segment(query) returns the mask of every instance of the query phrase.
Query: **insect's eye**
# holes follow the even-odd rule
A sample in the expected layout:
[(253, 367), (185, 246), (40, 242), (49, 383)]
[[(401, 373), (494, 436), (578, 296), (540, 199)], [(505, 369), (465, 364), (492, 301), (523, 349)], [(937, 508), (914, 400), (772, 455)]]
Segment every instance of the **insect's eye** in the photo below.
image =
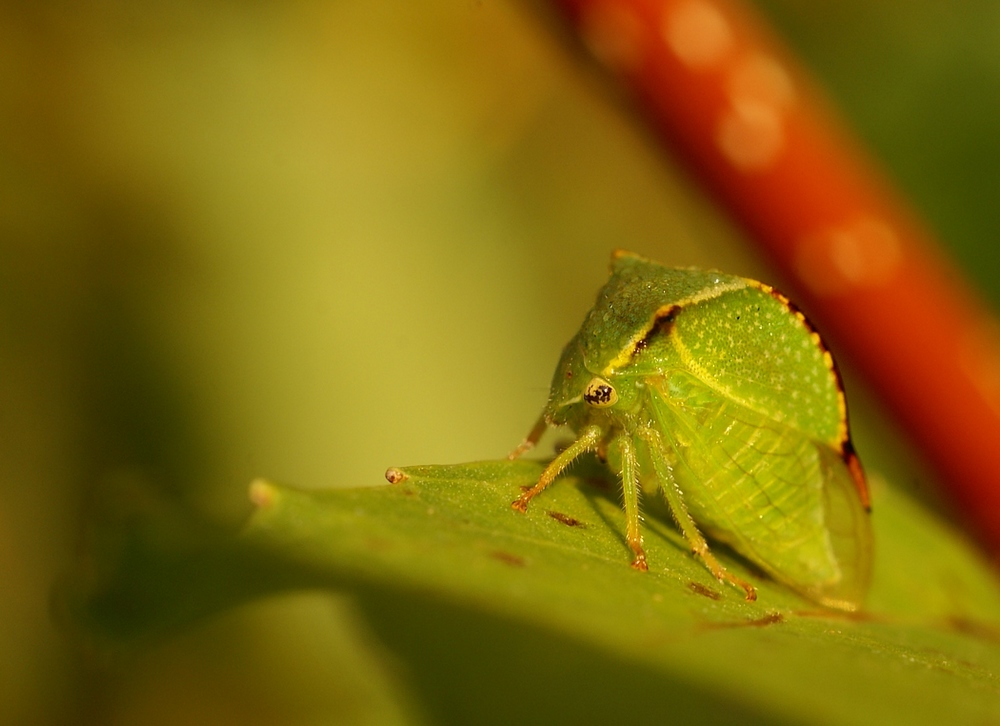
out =
[(583, 397), (586, 402), (592, 406), (599, 408), (605, 408), (614, 405), (618, 400), (618, 394), (612, 385), (600, 377), (591, 379), (587, 387)]

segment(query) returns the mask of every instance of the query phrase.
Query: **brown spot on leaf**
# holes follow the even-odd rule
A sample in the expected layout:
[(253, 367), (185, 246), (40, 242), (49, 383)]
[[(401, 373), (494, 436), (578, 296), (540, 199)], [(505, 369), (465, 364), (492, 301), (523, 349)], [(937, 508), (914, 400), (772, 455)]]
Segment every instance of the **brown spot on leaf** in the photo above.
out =
[(1000, 629), (997, 625), (988, 623), (959, 615), (948, 617), (947, 622), (949, 627), (958, 632), (979, 639), (991, 641), (995, 643), (1000, 641)]
[(727, 621), (711, 623), (706, 623), (702, 627), (707, 630), (717, 630), (748, 627), (764, 627), (785, 622), (785, 618), (782, 613), (775, 611), (766, 614), (762, 617), (738, 621)]
[(798, 617), (811, 618), (836, 619), (857, 622), (888, 622), (888, 621), (865, 611), (848, 611), (829, 609), (818, 609), (814, 610), (798, 610), (793, 613)]
[(393, 543), (387, 539), (376, 537), (371, 537), (366, 540), (366, 544), (369, 549), (375, 552), (385, 552), (391, 550), (393, 547)]
[(771, 612), (760, 618), (749, 620), (745, 622), (746, 626), (753, 627), (762, 627), (774, 624), (782, 623), (786, 620), (781, 612)]
[(385, 477), (390, 484), (396, 484), (405, 481), (409, 478), (407, 474), (398, 468), (390, 467), (385, 471)]
[(547, 515), (566, 526), (573, 527), (586, 528), (586, 523), (572, 517), (563, 513), (551, 510), (547, 510)]
[(490, 552), (491, 557), (503, 563), (513, 567), (524, 567), (526, 563), (524, 558), (514, 554), (500, 550)]
[(694, 593), (717, 601), (721, 599), (721, 594), (710, 588), (693, 581), (688, 583), (688, 588)]

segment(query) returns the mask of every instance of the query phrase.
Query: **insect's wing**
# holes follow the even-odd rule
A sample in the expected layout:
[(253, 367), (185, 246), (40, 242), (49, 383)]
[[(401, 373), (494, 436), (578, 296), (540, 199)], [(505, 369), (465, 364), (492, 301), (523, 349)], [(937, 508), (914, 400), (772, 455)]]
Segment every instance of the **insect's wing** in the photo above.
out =
[(665, 457), (692, 517), (711, 536), (727, 543), (774, 577), (822, 604), (845, 609), (858, 608), (867, 588), (870, 575), (871, 528), (848, 468), (833, 449), (798, 430), (724, 396), (687, 372), (676, 371), (649, 384), (652, 415), (666, 444)]
[[(868, 511), (862, 506), (855, 480), (841, 457), (827, 446), (817, 443), (824, 479), (824, 502), (827, 526), (832, 546), (845, 572), (845, 579), (836, 587), (817, 590), (815, 598), (823, 602), (823, 598), (839, 600), (847, 605), (846, 609), (855, 609), (860, 606), (869, 587), (872, 573), (872, 533)], [(839, 607), (846, 607), (836, 602), (826, 602)]]

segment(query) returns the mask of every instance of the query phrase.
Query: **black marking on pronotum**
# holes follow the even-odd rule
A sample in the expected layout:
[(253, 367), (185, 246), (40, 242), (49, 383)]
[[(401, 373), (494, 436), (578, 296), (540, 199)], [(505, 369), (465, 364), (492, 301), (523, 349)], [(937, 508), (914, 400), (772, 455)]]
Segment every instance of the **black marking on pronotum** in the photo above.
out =
[(852, 441), (849, 436), (841, 444), (841, 456), (853, 478), (865, 510), (871, 512), (871, 507), (870, 496), (867, 487), (866, 477), (862, 466), (860, 460), (855, 451)]
[(644, 337), (635, 344), (632, 353), (633, 356), (646, 349), (655, 337), (668, 334), (673, 326), (677, 315), (680, 311), (680, 306), (672, 305), (666, 309), (658, 312)]

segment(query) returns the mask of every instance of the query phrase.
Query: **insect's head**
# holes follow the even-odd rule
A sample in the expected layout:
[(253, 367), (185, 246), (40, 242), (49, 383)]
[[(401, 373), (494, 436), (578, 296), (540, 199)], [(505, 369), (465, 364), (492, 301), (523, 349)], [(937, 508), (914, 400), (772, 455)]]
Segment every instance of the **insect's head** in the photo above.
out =
[(578, 336), (567, 345), (554, 377), (546, 413), (547, 419), (554, 425), (575, 425), (588, 419), (594, 412), (627, 407), (635, 396), (634, 387), (629, 385), (629, 381), (619, 380), (617, 376), (594, 372), (585, 364), (585, 351)]
[(661, 373), (674, 349), (666, 344), (678, 319), (688, 307), (717, 296), (728, 290), (746, 287), (746, 281), (740, 278), (696, 270), (667, 268), (634, 255), (619, 252), (613, 256), (611, 275), (577, 333), (564, 350), (554, 376), (545, 417), (552, 425), (577, 424), (634, 410), (640, 399), (643, 377)]
[(576, 335), (565, 348), (553, 378), (546, 413), (547, 419), (554, 425), (572, 424), (576, 420), (587, 415), (594, 408), (609, 408), (617, 403), (619, 396), (614, 385), (603, 377), (597, 376), (587, 367), (580, 339)]

